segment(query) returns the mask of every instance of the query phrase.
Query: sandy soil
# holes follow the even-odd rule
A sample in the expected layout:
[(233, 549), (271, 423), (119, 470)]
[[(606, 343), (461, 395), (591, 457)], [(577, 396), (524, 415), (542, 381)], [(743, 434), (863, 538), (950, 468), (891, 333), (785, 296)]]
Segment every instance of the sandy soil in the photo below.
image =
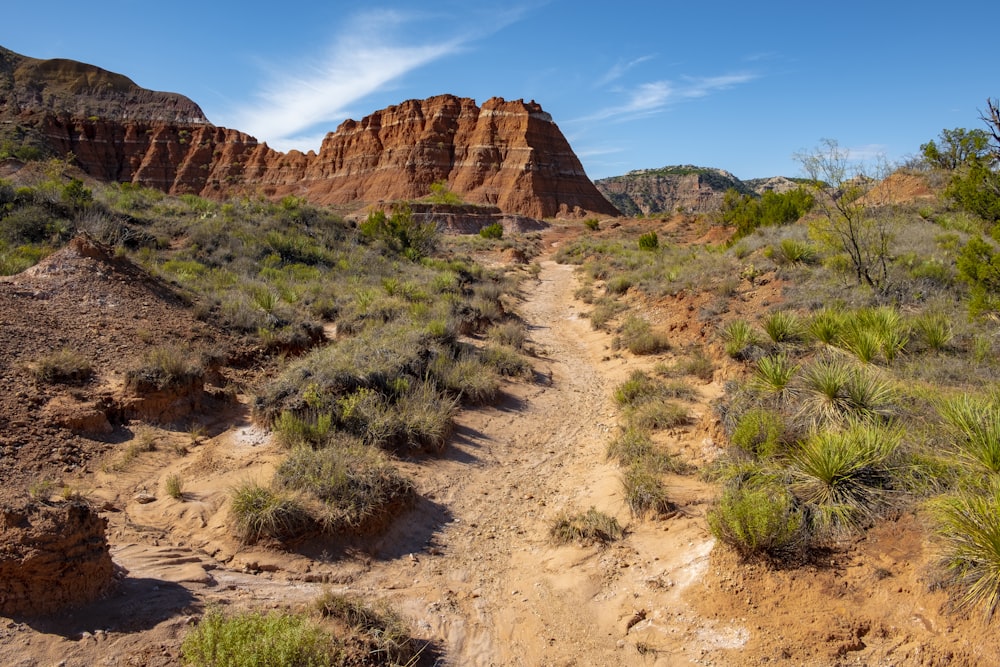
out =
[[(543, 258), (539, 279), (526, 281), (517, 310), (528, 324), (536, 369), (533, 381), (509, 383), (499, 405), (461, 412), (455, 439), (439, 458), (399, 462), (418, 487), (418, 503), (377, 538), (303, 545), (293, 552), (241, 547), (226, 534), (226, 489), (246, 477), (266, 479), (280, 454), (267, 433), (253, 426), (243, 403), (223, 409), (206, 422), (203, 434), (156, 429), (157, 447), (119, 474), (94, 470), (86, 479), (88, 496), (105, 507), (114, 561), (122, 568), (119, 584), (109, 598), (51, 619), (0, 619), (0, 665), (170, 665), (179, 663), (179, 644), (189, 626), (209, 604), (262, 609), (300, 606), (328, 589), (391, 601), (446, 665), (1000, 665), (1000, 644), (978, 619), (948, 615), (943, 592), (930, 590), (929, 555), (917, 518), (908, 514), (809, 567), (784, 572), (740, 564), (711, 538), (704, 517), (717, 490), (695, 474), (671, 477), (668, 484), (679, 511), (668, 518), (635, 520), (623, 502), (618, 469), (603, 455), (620, 419), (610, 393), (631, 371), (656, 362), (611, 351), (609, 334), (591, 330), (585, 305), (572, 299), (576, 286), (572, 269)], [(661, 443), (690, 461), (704, 464), (719, 453), (711, 401), (722, 395), (723, 368), (713, 382), (699, 385), (700, 398), (691, 404), (692, 425), (664, 435)], [(553, 544), (548, 531), (557, 515), (591, 508), (614, 515), (627, 529), (626, 538), (605, 548)], [(183, 499), (168, 498), (162, 487), (170, 473), (185, 479)], [(661, 303), (665, 323), (680, 310)]]

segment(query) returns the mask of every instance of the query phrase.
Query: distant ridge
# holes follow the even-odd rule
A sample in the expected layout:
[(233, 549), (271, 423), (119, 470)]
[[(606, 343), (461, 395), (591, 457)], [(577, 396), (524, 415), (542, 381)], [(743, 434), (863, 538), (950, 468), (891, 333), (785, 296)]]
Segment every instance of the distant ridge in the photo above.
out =
[(760, 194), (769, 190), (779, 193), (794, 189), (800, 185), (792, 179), (780, 176), (742, 181), (731, 173), (722, 169), (689, 165), (671, 165), (658, 168), (632, 170), (623, 175), (600, 179), (594, 182), (597, 189), (625, 215), (646, 215), (679, 212), (700, 214), (713, 212), (719, 209), (726, 191), (732, 188), (743, 194)]

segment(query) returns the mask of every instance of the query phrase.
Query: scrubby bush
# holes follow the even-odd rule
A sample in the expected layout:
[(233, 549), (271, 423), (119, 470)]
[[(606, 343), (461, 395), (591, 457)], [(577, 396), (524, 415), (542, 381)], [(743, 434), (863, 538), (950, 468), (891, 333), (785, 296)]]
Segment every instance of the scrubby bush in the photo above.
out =
[(257, 482), (247, 480), (240, 483), (230, 491), (230, 514), (233, 532), (243, 543), (252, 544), (266, 538), (285, 540), (301, 535), (310, 527), (311, 521), (308, 513), (301, 503), (291, 495), (273, 490)]
[(481, 228), (479, 232), (479, 236), (486, 239), (500, 240), (503, 236), (504, 230), (502, 224), (496, 222)]
[(736, 550), (743, 558), (751, 560), (760, 558), (781, 559), (789, 558), (804, 550), (808, 543), (808, 530), (802, 513), (797, 507), (794, 497), (779, 484), (767, 483), (726, 489), (718, 503), (706, 514), (709, 526), (716, 539)]
[(93, 370), (91, 362), (81, 354), (73, 350), (64, 348), (58, 351), (45, 355), (38, 359), (32, 367), (32, 372), (37, 379), (44, 382), (54, 383), (77, 384), (84, 382), (92, 376)]

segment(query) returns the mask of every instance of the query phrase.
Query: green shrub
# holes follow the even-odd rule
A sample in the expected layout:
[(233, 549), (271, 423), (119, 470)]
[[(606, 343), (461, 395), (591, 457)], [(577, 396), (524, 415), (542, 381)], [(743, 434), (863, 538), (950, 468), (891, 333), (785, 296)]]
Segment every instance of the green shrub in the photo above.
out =
[(963, 394), (939, 402), (938, 411), (945, 422), (951, 429), (960, 458), (974, 469), (992, 475), (1000, 474), (1000, 403), (995, 395), (988, 398), (974, 396), (969, 394)]
[(522, 322), (514, 320), (508, 320), (508, 321), (492, 325), (487, 331), (487, 338), (496, 344), (507, 345), (518, 350), (523, 349), (527, 337), (526, 333), (525, 326)]
[(333, 637), (303, 615), (274, 612), (264, 614), (257, 612), (244, 612), (227, 616), (217, 609), (210, 609), (183, 641), (181, 649), (184, 664), (194, 667), (242, 667), (247, 665), (331, 667), (343, 664), (344, 649)]
[(818, 254), (817, 250), (810, 244), (790, 238), (785, 238), (780, 241), (776, 257), (787, 263), (815, 264), (817, 262)]
[(584, 545), (597, 544), (606, 544), (621, 539), (624, 535), (624, 531), (616, 519), (592, 507), (586, 512), (573, 515), (563, 514), (556, 518), (550, 530), (550, 534), (557, 543), (577, 542)]
[(953, 331), (949, 317), (943, 313), (937, 312), (925, 312), (913, 320), (913, 330), (921, 341), (931, 350), (935, 352), (940, 352), (946, 349), (954, 337)]
[(673, 402), (661, 400), (650, 400), (642, 403), (629, 410), (627, 417), (628, 422), (638, 428), (652, 430), (660, 430), (676, 428), (686, 424), (691, 420), (687, 409)]
[(183, 480), (178, 474), (170, 474), (165, 481), (165, 490), (170, 497), (178, 500), (183, 499)]
[(669, 349), (669, 343), (664, 335), (653, 331), (652, 326), (644, 319), (635, 315), (629, 315), (620, 327), (617, 339), (618, 345), (627, 349), (632, 353), (638, 355), (654, 354)]
[(333, 432), (333, 416), (329, 413), (318, 414), (310, 413), (298, 415), (286, 410), (282, 412), (274, 422), (273, 427), (277, 441), (288, 449), (299, 445), (318, 446), (324, 445)]
[(763, 557), (778, 559), (788, 558), (804, 549), (808, 541), (808, 531), (802, 513), (796, 507), (795, 499), (782, 487), (776, 483), (727, 489), (716, 506), (709, 510), (707, 518), (711, 532), (718, 540), (736, 550), (741, 557), (751, 560)]
[(740, 319), (736, 320), (732, 320), (723, 327), (720, 333), (725, 345), (726, 353), (733, 358), (739, 358), (746, 349), (752, 345), (756, 344), (759, 340), (756, 332), (747, 321)]
[(652, 251), (657, 250), (659, 246), (659, 242), (658, 237), (655, 231), (651, 231), (640, 235), (638, 242), (638, 246), (641, 250)]
[(435, 358), (429, 370), (437, 385), (456, 397), (463, 403), (474, 405), (481, 405), (493, 402), (500, 393), (499, 375), (497, 370), (475, 354), (464, 354), (454, 359), (450, 355), (442, 354)]
[(600, 228), (600, 221), (596, 218), (588, 218), (583, 221), (584, 226), (588, 229), (592, 231), (598, 231)]
[(835, 345), (839, 340), (842, 332), (846, 325), (848, 317), (842, 310), (834, 308), (823, 308), (812, 315), (806, 323), (806, 332), (817, 341), (830, 345)]
[(183, 386), (203, 378), (203, 372), (199, 359), (193, 359), (190, 352), (174, 346), (158, 346), (148, 350), (141, 358), (139, 365), (126, 371), (126, 382), (129, 387), (141, 391), (152, 389), (162, 390), (168, 387)]
[(625, 294), (633, 285), (632, 279), (626, 275), (620, 275), (609, 279), (606, 283), (606, 289), (609, 294), (620, 295)]
[(763, 408), (754, 408), (741, 415), (737, 421), (730, 439), (732, 444), (756, 458), (763, 459), (772, 457), (784, 448), (786, 436), (786, 427), (782, 415), (778, 412)]
[(500, 240), (503, 236), (504, 230), (502, 224), (498, 222), (482, 227), (479, 232), (480, 237), (487, 239)]
[(800, 367), (783, 354), (760, 357), (757, 362), (753, 377), (754, 385), (760, 389), (778, 395), (783, 395), (790, 390), (791, 381), (798, 371)]

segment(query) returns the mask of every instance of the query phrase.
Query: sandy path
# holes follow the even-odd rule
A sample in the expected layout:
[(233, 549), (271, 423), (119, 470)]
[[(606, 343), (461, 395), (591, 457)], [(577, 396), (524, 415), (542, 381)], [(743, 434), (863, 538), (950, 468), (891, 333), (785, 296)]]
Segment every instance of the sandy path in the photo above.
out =
[[(619, 418), (610, 398), (612, 387), (631, 369), (621, 360), (606, 357), (607, 334), (592, 331), (572, 297), (576, 284), (571, 267), (545, 261), (537, 284), (528, 285), (520, 313), (529, 326), (531, 343), (538, 351), (535, 384), (510, 384), (508, 398), (501, 406), (463, 413), (459, 420), (459, 438), (445, 460), (412, 467), (423, 497), (439, 505), (443, 527), (420, 525), (435, 515), (426, 508), (381, 539), (384, 549), (368, 573), (350, 585), (350, 590), (389, 597), (401, 611), (414, 619), (420, 632), (439, 639), (451, 665), (581, 665), (656, 664), (658, 645), (678, 628), (648, 631), (659, 621), (656, 607), (678, 597), (694, 570), (704, 570), (711, 545), (696, 519), (635, 525), (622, 501), (618, 469), (605, 461), (604, 452)], [(630, 528), (630, 537), (608, 549), (553, 545), (547, 531), (559, 513), (583, 511), (592, 506), (613, 515)], [(678, 492), (694, 499), (704, 491), (696, 484)], [(413, 550), (399, 559), (381, 559), (398, 553), (403, 543)]]

